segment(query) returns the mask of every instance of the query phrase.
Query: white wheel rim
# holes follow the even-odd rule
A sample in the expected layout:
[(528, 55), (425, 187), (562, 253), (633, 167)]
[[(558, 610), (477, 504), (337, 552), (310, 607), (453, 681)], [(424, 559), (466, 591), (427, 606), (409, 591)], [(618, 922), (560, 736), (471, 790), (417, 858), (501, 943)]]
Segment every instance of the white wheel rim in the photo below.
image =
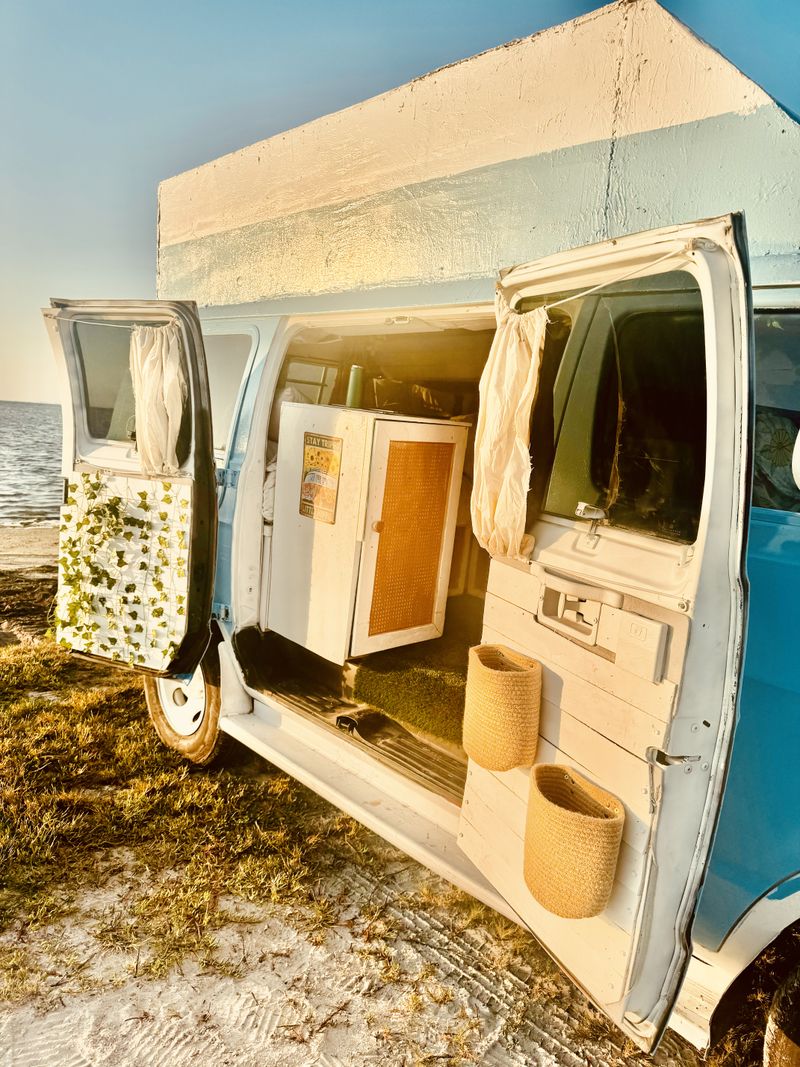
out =
[(199, 730), (204, 720), (206, 710), (205, 685), (201, 668), (198, 668), (189, 678), (159, 678), (157, 682), (158, 694), (165, 718), (172, 729), (181, 736), (191, 736)]

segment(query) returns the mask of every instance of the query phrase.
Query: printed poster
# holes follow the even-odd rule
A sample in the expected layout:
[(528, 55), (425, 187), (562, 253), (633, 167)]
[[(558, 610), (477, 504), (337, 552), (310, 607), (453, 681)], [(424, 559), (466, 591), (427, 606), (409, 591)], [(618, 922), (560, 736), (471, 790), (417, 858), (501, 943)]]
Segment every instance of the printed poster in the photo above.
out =
[(335, 523), (335, 517), (338, 494), (343, 439), (305, 432), (304, 437), (303, 468), (300, 499), (300, 513), (317, 521), (331, 524)]

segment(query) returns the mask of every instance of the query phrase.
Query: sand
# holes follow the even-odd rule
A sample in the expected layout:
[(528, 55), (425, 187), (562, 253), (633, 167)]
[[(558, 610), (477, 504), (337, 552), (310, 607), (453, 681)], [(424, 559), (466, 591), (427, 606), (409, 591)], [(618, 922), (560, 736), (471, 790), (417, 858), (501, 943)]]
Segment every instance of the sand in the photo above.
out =
[[(346, 897), (348, 919), (318, 938), (302, 932), (276, 904), (268, 914), (254, 911), (250, 924), (232, 924), (217, 933), (218, 954), (230, 962), (230, 974), (206, 973), (192, 960), (162, 978), (140, 978), (136, 947), (104, 948), (94, 935), (103, 916), (123, 908), (137, 876), (122, 856), (108, 856), (118, 871), (105, 885), (85, 891), (66, 920), (20, 932), (11, 927), (0, 933), (0, 953), (18, 949), (21, 937), (48, 974), (44, 989), (13, 1004), (0, 1004), (0, 1062), (6, 1067), (224, 1067), (345, 1067), (478, 1064), (514, 1067), (592, 1064), (596, 1067), (643, 1063), (548, 959), (532, 938), (521, 951), (510, 952), (499, 936), (477, 922), (465, 927), (454, 920), (445, 883), (376, 837), (370, 864), (342, 868), (324, 891)], [(6, 605), (16, 604), (8, 638), (26, 640), (42, 628), (53, 586), (56, 530), (0, 529), (0, 569), (19, 573), (5, 575)], [(669, 1034), (655, 1062), (666, 1065), (696, 1065), (700, 1060), (684, 1042)], [(250, 907), (234, 897), (232, 910)]]
[(37, 569), (43, 565), (55, 565), (58, 539), (58, 530), (53, 527), (0, 527), (0, 570), (19, 569)]

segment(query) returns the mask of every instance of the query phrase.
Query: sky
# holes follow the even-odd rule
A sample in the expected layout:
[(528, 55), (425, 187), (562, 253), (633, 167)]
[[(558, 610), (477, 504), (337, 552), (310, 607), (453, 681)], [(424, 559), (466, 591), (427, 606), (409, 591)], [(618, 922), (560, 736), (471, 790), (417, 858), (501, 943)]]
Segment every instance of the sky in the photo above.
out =
[[(0, 399), (56, 402), (55, 369), (39, 311), (51, 297), (148, 298), (155, 296), (156, 194), (158, 181), (233, 150), (387, 90), (438, 67), (577, 16), (602, 5), (571, 0), (306, 0), (300, 5), (277, 0), (145, 0), (116, 4), (103, 0), (0, 0)], [(668, 0), (663, 5), (795, 113), (800, 115), (800, 21), (795, 0)]]

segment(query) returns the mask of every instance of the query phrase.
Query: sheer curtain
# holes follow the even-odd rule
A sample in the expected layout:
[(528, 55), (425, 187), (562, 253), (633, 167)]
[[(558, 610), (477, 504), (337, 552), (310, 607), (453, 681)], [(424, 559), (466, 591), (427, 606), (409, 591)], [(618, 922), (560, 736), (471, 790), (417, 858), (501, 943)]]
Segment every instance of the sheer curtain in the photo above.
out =
[(493, 557), (526, 561), (533, 549), (533, 538), (525, 533), (531, 467), (530, 450), (530, 418), (537, 389), (548, 316), (544, 306), (520, 315), (511, 309), (503, 292), (498, 287), (495, 303), (497, 329), (480, 383), (480, 402), (476, 433), (471, 511), (473, 530), (478, 541)]
[(181, 335), (178, 325), (170, 323), (162, 326), (136, 326), (131, 330), (130, 353), (130, 367), (135, 399), (136, 442), (143, 473), (153, 476), (175, 474), (179, 468), (176, 446), (188, 390), (182, 355)]

